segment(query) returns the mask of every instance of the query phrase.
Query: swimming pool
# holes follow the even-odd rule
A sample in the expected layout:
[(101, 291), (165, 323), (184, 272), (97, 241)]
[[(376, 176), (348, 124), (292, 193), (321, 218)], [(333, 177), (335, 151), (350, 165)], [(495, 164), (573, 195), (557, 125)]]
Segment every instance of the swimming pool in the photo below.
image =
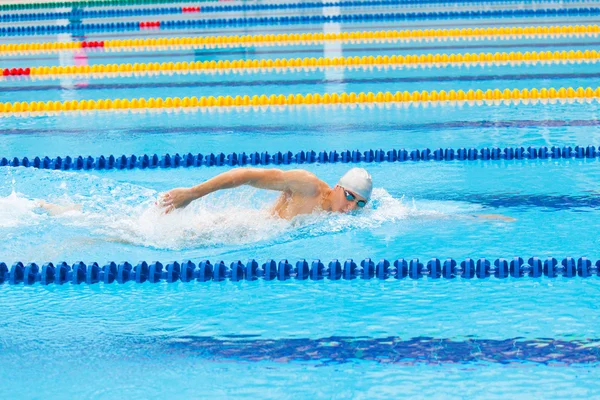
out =
[[(520, 14), (507, 18), (473, 13), (467, 18), (440, 18), (444, 11), (597, 8), (597, 2), (429, 2), (423, 8), (406, 1), (394, 5), (287, 8), (272, 10), (209, 9), (211, 13), (151, 11), (171, 7), (203, 7), (205, 3), (100, 5), (80, 10), (102, 11), (82, 24), (218, 19), (434, 12), (398, 22), (375, 17), (343, 22), (284, 20), (232, 26), (222, 22), (132, 30), (78, 28), (73, 33), (25, 35), (29, 31), (3, 31), (0, 88), (0, 165), (0, 204), (0, 259), (7, 267), (0, 290), (0, 378), (6, 398), (187, 398), (191, 397), (344, 398), (434, 397), (439, 398), (590, 398), (598, 393), (599, 330), (596, 299), (600, 288), (597, 275), (598, 164), (597, 19), (592, 12), (558, 16)], [(180, 186), (191, 186), (242, 163), (249, 165), (306, 169), (333, 185), (350, 166), (363, 166), (372, 174), (375, 186), (373, 200), (362, 212), (350, 215), (309, 215), (282, 222), (265, 211), (277, 194), (246, 188), (217, 193), (165, 217), (153, 205), (158, 193)], [(141, 282), (133, 269), (124, 283), (100, 283), (124, 262), (136, 269), (140, 261), (163, 263), (157, 283)], [(44, 285), (13, 273), (18, 262), (78, 270)], [(227, 269), (241, 262), (241, 279), (200, 279), (199, 270), (205, 260)], [(34, 201), (41, 199), (61, 204), (80, 204), (82, 209), (54, 217), (38, 210)], [(490, 278), (465, 277), (464, 260), (482, 261), (489, 261)], [(51, 25), (50, 14), (0, 24), (0, 28)], [(331, 279), (332, 259), (345, 271), (348, 258), (356, 264), (355, 279)], [(382, 258), (390, 262), (392, 276), (363, 275), (365, 258), (378, 268)], [(194, 263), (194, 279), (172, 278), (173, 261)], [(311, 272), (319, 259), (326, 274), (299, 280), (296, 267), (303, 259)], [(259, 276), (272, 259), (276, 273), (286, 259), (291, 273), (269, 280)], [(359, 99), (322, 102), (326, 93), (366, 93)], [(80, 12), (64, 8), (11, 10), (5, 14)], [(303, 95), (301, 105), (277, 104), (280, 96)], [(543, 262), (555, 258), (559, 276), (551, 277)], [(149, 110), (132, 99), (164, 99)], [(479, 219), (480, 214), (499, 214), (515, 221)], [(393, 268), (398, 259), (406, 260), (406, 277)], [(455, 261), (452, 279), (445, 270), (447, 258)], [(389, 92), (392, 99), (368, 97), (368, 93)], [(286, 3), (227, 2), (231, 6)], [(511, 262), (526, 276), (513, 278)], [(106, 10), (134, 10), (116, 17)], [(244, 275), (254, 259), (259, 270)], [(532, 88), (549, 91), (532, 97)]]

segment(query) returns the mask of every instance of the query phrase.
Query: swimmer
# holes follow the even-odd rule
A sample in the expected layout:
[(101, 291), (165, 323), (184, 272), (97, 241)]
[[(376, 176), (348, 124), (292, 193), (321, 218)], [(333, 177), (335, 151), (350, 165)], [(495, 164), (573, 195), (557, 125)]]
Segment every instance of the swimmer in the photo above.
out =
[[(344, 174), (333, 188), (313, 174), (305, 170), (293, 170), (285, 171), (277, 169), (237, 168), (221, 174), (198, 185), (190, 188), (175, 188), (160, 196), (157, 204), (168, 213), (176, 209), (185, 207), (193, 201), (219, 190), (234, 188), (245, 185), (261, 189), (280, 191), (280, 195), (271, 209), (272, 215), (285, 219), (291, 219), (300, 214), (309, 214), (320, 211), (345, 213), (364, 208), (370, 200), (373, 187), (371, 175), (363, 168), (352, 168)], [(490, 220), (502, 220), (506, 222), (512, 222), (516, 219), (496, 214), (467, 216), (469, 217)]]
[(229, 189), (245, 185), (261, 189), (272, 190), (281, 192), (271, 211), (273, 215), (285, 219), (291, 219), (300, 214), (309, 214), (320, 211), (347, 213), (354, 210), (364, 208), (369, 201), (373, 188), (371, 175), (363, 168), (353, 168), (344, 174), (333, 188), (310, 172), (301, 169), (285, 171), (277, 169), (237, 168), (221, 174), (198, 185), (190, 188), (176, 188), (160, 196), (158, 205), (164, 208), (167, 214), (177, 208), (183, 208), (192, 202), (218, 190)]
[[(331, 187), (311, 173), (305, 170), (293, 170), (285, 171), (277, 169), (237, 168), (218, 175), (196, 186), (189, 188), (175, 188), (159, 196), (157, 205), (163, 209), (165, 213), (169, 213), (176, 209), (185, 207), (193, 201), (219, 190), (230, 189), (245, 185), (257, 188), (282, 192), (271, 209), (271, 215), (289, 220), (298, 215), (323, 211), (346, 213), (364, 208), (369, 202), (373, 188), (372, 177), (364, 168), (352, 168), (343, 175), (335, 186)], [(36, 205), (46, 210), (51, 215), (59, 215), (74, 211), (82, 211), (81, 205), (58, 205), (39, 200)], [(474, 218), (486, 220), (501, 220), (507, 222), (514, 222), (514, 218), (496, 214), (482, 214), (478, 215), (454, 215), (460, 218)], [(437, 219), (447, 217), (440, 214), (420, 217), (425, 218), (433, 218)]]

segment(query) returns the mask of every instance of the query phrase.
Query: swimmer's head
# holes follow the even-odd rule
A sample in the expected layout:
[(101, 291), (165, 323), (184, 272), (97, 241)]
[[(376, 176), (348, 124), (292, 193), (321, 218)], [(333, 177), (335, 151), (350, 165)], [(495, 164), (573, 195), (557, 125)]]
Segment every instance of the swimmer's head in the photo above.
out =
[(365, 169), (359, 168), (352, 168), (341, 177), (334, 190), (336, 194), (333, 206), (335, 211), (347, 212), (364, 207), (368, 202), (371, 196), (372, 190), (372, 180), (371, 176)]

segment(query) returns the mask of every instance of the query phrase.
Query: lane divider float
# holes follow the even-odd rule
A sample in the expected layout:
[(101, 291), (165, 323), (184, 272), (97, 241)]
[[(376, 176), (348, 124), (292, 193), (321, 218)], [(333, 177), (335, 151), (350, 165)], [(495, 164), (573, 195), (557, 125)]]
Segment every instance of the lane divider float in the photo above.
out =
[(66, 51), (93, 51), (100, 49), (105, 52), (192, 49), (243, 47), (309, 45), (333, 41), (345, 43), (378, 43), (412, 41), (482, 40), (492, 39), (507, 40), (531, 38), (584, 37), (597, 37), (600, 32), (600, 25), (579, 25), (512, 27), (464, 28), (438, 29), (360, 31), (333, 33), (314, 32), (316, 33), (307, 33), (241, 35), (189, 37), (130, 39), (119, 39), (102, 41), (54, 42), (0, 44), (0, 54), (13, 55), (21, 55), (33, 53), (56, 53)]
[[(129, 6), (159, 4), (165, 4), (190, 3), (193, 1), (187, 0), (96, 0), (84, 1), (76, 0), (74, 1), (66, 1), (35, 3), (30, 3), (4, 4), (0, 5), (0, 11), (13, 11), (64, 8), (69, 8), (73, 7), (82, 8), (120, 6)], [(394, 4), (453, 4), (477, 4), (481, 3), (502, 4), (520, 3), (529, 4), (538, 4), (557, 3), (561, 4), (576, 3), (581, 3), (581, 0), (475, 0), (394, 0)], [(310, 8), (313, 3), (319, 4), (322, 7), (336, 6), (344, 1), (321, 2), (306, 2), (305, 7)], [(227, 6), (232, 8), (231, 11), (238, 11), (240, 6), (257, 6), (259, 5), (239, 4)], [(285, 8), (286, 4), (264, 4), (274, 9)], [(193, 0), (194, 3), (200, 3), (215, 2), (219, 0)], [(586, 3), (593, 3), (597, 0), (587, 0)], [(253, 8), (247, 8), (247, 10), (253, 10)]]
[[(68, 1), (59, 1), (36, 3), (27, 3), (5, 4), (0, 4), (0, 11), (9, 11), (32, 10), (46, 9), (65, 8), (82, 8), (99, 7), (122, 6), (131, 6), (138, 5), (159, 4), (190, 3), (190, 0), (70, 0)], [(216, 2), (221, 0), (192, 0), (195, 2), (201, 3), (210, 2)], [(443, 0), (446, 1), (456, 1), (454, 0)], [(426, 1), (433, 1), (431, 0), (423, 0)], [(565, 0), (568, 1), (575, 1), (573, 0)]]
[(0, 158), (0, 167), (5, 166), (57, 170), (120, 170), (168, 168), (258, 166), (299, 164), (368, 163), (434, 161), (521, 160), (596, 159), (600, 158), (600, 150), (591, 145), (586, 147), (582, 146), (548, 147), (507, 147), (503, 149), (496, 147), (491, 148), (425, 149), (395, 149), (389, 150), (379, 149), (361, 150), (327, 151), (316, 152), (312, 150), (293, 153), (289, 151), (270, 153), (266, 151), (250, 153), (194, 153), (151, 155), (92, 156), (40, 157), (29, 159), (28, 157)]
[[(307, 2), (240, 4), (214, 6), (210, 5), (200, 7), (195, 6), (149, 8), (112, 8), (95, 10), (80, 8), (75, 8), (68, 11), (25, 13), (6, 13), (0, 16), (0, 22), (33, 21), (65, 19), (118, 18), (157, 15), (169, 15), (193, 13), (237, 13), (259, 11), (318, 9), (334, 7), (365, 7), (415, 5), (423, 5), (424, 1), (418, 0), (344, 0), (332, 2)], [(517, 0), (510, 1), (502, 0), (493, 1), (488, 0), (468, 1), (438, 1), (434, 3), (440, 7), (477, 4), (478, 6), (507, 4), (512, 6)], [(545, 0), (541, 2), (525, 2), (524, 5), (537, 4), (566, 4), (561, 0)], [(587, 5), (594, 4), (588, 1)], [(576, 3), (584, 3), (579, 0)]]
[(520, 256), (511, 259), (499, 258), (491, 261), (485, 258), (459, 260), (434, 258), (424, 262), (417, 258), (373, 261), (369, 257), (359, 262), (349, 259), (345, 261), (333, 260), (327, 263), (317, 259), (310, 261), (302, 260), (292, 263), (286, 259), (278, 261), (270, 259), (263, 263), (251, 258), (246, 262), (239, 260), (227, 264), (223, 261), (212, 263), (207, 259), (197, 264), (189, 260), (164, 264), (158, 261), (150, 262), (142, 261), (135, 265), (128, 262), (109, 262), (102, 266), (96, 262), (89, 263), (77, 262), (70, 264), (63, 262), (56, 263), (48, 262), (43, 264), (15, 262), (10, 268), (0, 261), (0, 283), (31, 285), (38, 283), (42, 285), (83, 284), (141, 283), (212, 282), (230, 281), (234, 282), (262, 280), (267, 281), (284, 281), (288, 280), (309, 281), (369, 280), (373, 279), (384, 280), (423, 279), (432, 280), (443, 279), (454, 280), (458, 278), (462, 280), (495, 278), (499, 279), (516, 278), (587, 278), (600, 276), (600, 260), (595, 262), (585, 257), (578, 258), (566, 257), (561, 260), (551, 257), (545, 258), (531, 257), (526, 262)]
[(322, 57), (318, 58), (265, 59), (227, 60), (212, 61), (117, 64), (101, 64), (78, 66), (49, 66), (17, 68), (6, 68), (0, 71), (0, 80), (16, 76), (28, 76), (33, 80), (59, 79), (66, 76), (91, 78), (141, 76), (162, 74), (166, 75), (195, 73), (200, 74), (256, 73), (268, 71), (281, 72), (300, 70), (334, 68), (354, 69), (391, 68), (443, 68), (451, 66), (472, 66), (537, 64), (596, 63), (600, 57), (600, 52), (593, 50), (571, 51), (512, 52), (449, 54), (422, 54), (382, 56), (343, 57), (335, 58)]
[[(600, 15), (600, 7), (584, 7), (580, 8), (524, 9), (516, 9), (420, 12), (320, 15), (280, 16), (200, 19), (153, 21), (149, 23), (156, 29), (174, 30), (201, 29), (223, 27), (269, 26), (341, 23), (380, 23), (404, 21), (451, 19), (522, 18), (556, 18), (579, 17), (594, 17)], [(88, 24), (76, 23), (65, 25), (36, 25), (0, 27), (0, 36), (45, 35), (54, 35), (63, 33), (82, 34), (86, 33), (123, 31), (136, 31), (143, 28), (138, 21), (91, 23)]]
[(79, 113), (100, 110), (119, 112), (127, 111), (144, 112), (150, 110), (173, 111), (208, 111), (217, 109), (245, 111), (249, 110), (284, 109), (289, 106), (347, 106), (366, 105), (381, 106), (460, 105), (478, 106), (483, 105), (506, 105), (524, 103), (530, 104), (561, 102), (592, 102), (600, 100), (600, 87), (562, 88), (521, 89), (455, 90), (396, 92), (325, 93), (280, 95), (228, 96), (175, 97), (161, 98), (108, 99), (90, 100), (11, 102), (0, 103), (0, 117), (27, 117), (57, 113), (75, 115)]

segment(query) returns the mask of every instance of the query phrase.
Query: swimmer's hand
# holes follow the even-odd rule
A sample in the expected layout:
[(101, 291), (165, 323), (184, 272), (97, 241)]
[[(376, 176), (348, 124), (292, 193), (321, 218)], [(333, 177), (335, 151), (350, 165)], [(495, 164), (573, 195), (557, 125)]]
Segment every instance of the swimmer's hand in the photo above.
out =
[(159, 196), (158, 206), (164, 208), (164, 213), (169, 213), (177, 208), (182, 208), (187, 206), (194, 200), (199, 197), (195, 196), (190, 188), (177, 188), (169, 191)]

